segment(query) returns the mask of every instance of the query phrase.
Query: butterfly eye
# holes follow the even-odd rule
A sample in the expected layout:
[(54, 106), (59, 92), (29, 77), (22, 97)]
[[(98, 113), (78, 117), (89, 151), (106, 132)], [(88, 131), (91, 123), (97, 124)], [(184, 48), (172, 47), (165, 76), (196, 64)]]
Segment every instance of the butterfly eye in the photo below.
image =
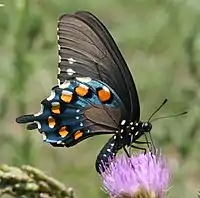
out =
[(143, 123), (142, 127), (145, 133), (146, 132), (150, 132), (152, 128), (152, 124), (148, 122), (144, 122), (146, 123)]

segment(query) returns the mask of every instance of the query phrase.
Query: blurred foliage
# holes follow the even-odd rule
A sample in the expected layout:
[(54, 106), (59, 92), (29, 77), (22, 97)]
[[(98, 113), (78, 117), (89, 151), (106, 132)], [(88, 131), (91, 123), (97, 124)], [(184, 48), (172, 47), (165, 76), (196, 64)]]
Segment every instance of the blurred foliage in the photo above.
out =
[(4, 195), (5, 194), (10, 195), (14, 197), (33, 198), (74, 198), (74, 196), (72, 188), (70, 188), (66, 189), (66, 188), (63, 184), (52, 178), (46, 175), (41, 171), (37, 169), (30, 166), (25, 166), (24, 164), (21, 168), (6, 166), (8, 165), (2, 165), (0, 168), (0, 178), (1, 182), (0, 189), (0, 196)]
[(74, 187), (78, 197), (103, 197), (100, 178), (96, 173), (94, 167), (95, 158), (108, 136), (91, 138), (72, 148), (54, 148), (42, 142), (40, 134), (36, 131), (28, 132), (15, 123), (15, 118), (23, 113), (36, 112), (40, 109), (40, 101), (49, 96), (51, 87), (56, 84), (57, 64), (58, 59), (56, 30), (58, 17), (62, 14), (82, 10), (87, 10), (92, 12), (102, 20), (112, 34), (124, 55), (135, 79), (141, 103), (141, 110), (142, 120), (147, 120), (149, 116), (164, 99), (168, 97), (169, 101), (156, 116), (169, 115), (187, 110), (187, 115), (159, 121), (154, 123), (152, 133), (157, 146), (161, 148), (166, 155), (173, 174), (172, 188), (170, 198), (180, 197), (184, 198), (197, 196), (198, 183), (200, 183), (200, 157), (199, 152), (200, 142), (200, 59), (198, 55), (200, 51), (200, 1), (196, 0), (129, 0), (125, 1), (119, 0), (90, 0), (86, 1), (76, 0), (72, 1), (62, 0), (1, 0), (5, 7), (0, 7), (0, 93), (1, 143), (0, 162), (13, 165), (30, 164), (40, 168), (46, 172), (49, 172), (68, 186)]

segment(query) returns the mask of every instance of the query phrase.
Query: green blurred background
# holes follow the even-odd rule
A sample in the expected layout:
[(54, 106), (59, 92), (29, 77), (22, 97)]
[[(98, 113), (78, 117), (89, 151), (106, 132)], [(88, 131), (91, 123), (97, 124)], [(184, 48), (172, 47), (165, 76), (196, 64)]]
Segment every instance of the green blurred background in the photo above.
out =
[(96, 137), (86, 140), (72, 148), (54, 148), (42, 142), (42, 137), (36, 130), (30, 131), (15, 123), (15, 117), (25, 113), (37, 113), (40, 109), (40, 102), (50, 94), (50, 90), (57, 82), (56, 78), (58, 57), (57, 52), (57, 40), (56, 31), (58, 18), (61, 14), (73, 12), (79, 10), (88, 10), (98, 16), (109, 29), (124, 55), (136, 82), (141, 104), (141, 120), (147, 120), (149, 116), (164, 99), (168, 97), (169, 101), (156, 116), (168, 115), (188, 110), (188, 115), (158, 121), (153, 123), (152, 134), (156, 144), (167, 157), (169, 165), (172, 171), (172, 181), (169, 198), (180, 198), (197, 197), (197, 192), (200, 185), (200, 85), (200, 0), (93, 0), (9, 0), (1, 1), (5, 7), (0, 7), (0, 126), (1, 130), (0, 143), (1, 147), (0, 154), (0, 163), (6, 163), (12, 165), (31, 164), (63, 182), (68, 186), (72, 186), (75, 190), (76, 195), (80, 198), (87, 197), (105, 197), (101, 189), (101, 180), (95, 171), (94, 166), (96, 156), (109, 136)]

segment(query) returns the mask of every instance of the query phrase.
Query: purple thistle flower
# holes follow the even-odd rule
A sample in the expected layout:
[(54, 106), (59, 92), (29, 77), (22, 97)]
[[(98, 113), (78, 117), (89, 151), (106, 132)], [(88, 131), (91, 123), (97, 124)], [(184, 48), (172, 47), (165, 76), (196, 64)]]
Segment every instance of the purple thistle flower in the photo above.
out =
[(108, 194), (112, 197), (119, 198), (162, 198), (166, 197), (166, 193), (168, 189), (170, 180), (170, 174), (167, 168), (166, 162), (164, 158), (159, 154), (155, 155), (151, 153), (146, 154), (139, 154), (130, 158), (129, 159), (126, 155), (122, 155), (110, 161), (109, 166), (102, 174), (103, 184), (104, 188)]

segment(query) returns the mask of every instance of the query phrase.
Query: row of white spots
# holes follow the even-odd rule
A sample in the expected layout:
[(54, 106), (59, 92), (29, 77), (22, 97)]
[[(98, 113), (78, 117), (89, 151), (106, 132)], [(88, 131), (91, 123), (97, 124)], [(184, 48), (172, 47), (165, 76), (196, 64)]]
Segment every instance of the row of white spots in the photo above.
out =
[[(73, 69), (69, 68), (68, 70), (67, 68), (67, 74), (71, 76), (72, 75), (75, 73), (76, 73)], [(72, 58), (68, 58), (67, 61), (68, 59), (69, 64), (74, 64), (72, 63), (76, 62), (76, 60)], [(62, 59), (61, 55), (60, 54), (59, 52), (59, 58), (58, 62), (61, 63)], [(61, 49), (61, 46), (58, 44), (58, 51), (62, 50)], [(60, 38), (58, 34), (57, 37), (58, 43), (59, 41)], [(61, 73), (59, 66), (58, 68), (58, 74), (60, 74), (60, 71)], [(58, 78), (58, 83), (60, 86), (60, 81)], [(59, 30), (59, 28), (57, 28), (57, 33)]]
[[(91, 78), (89, 77), (76, 77), (76, 79), (77, 81), (86, 83), (91, 81)], [(69, 80), (65, 80), (63, 84), (59, 84), (59, 88), (64, 89), (69, 87), (70, 85), (70, 81)], [(70, 70), (70, 69), (67, 71), (72, 72), (74, 72)]]
[[(107, 149), (107, 152), (111, 153), (111, 148), (113, 148), (114, 144), (115, 143), (112, 143), (110, 148)], [(127, 120), (122, 120), (121, 123), (121, 125), (125, 125), (126, 121)], [(134, 135), (138, 135), (139, 131), (136, 131)], [(132, 121), (130, 124), (131, 126), (134, 125), (134, 124)], [(117, 137), (116, 138), (116, 134), (113, 138), (115, 141)], [(120, 131), (122, 133), (125, 131), (122, 129)], [(138, 123), (135, 123), (135, 127), (136, 126), (138, 126)], [(107, 157), (107, 155), (105, 154), (102, 155), (105, 157)], [(134, 127), (131, 127), (131, 130), (134, 130)], [(123, 138), (120, 134), (120, 138), (122, 139)], [(119, 131), (115, 131), (117, 132), (115, 133), (119, 133)], [(129, 135), (132, 135), (132, 133), (129, 133)], [(115, 155), (113, 152), (112, 155)]]
[[(114, 144), (115, 143), (111, 143), (110, 146), (111, 147), (107, 149), (107, 152), (111, 153), (111, 149), (113, 148)], [(107, 155), (105, 154), (102, 155), (105, 157), (107, 157)], [(116, 137), (116, 136), (114, 136), (113, 138), (115, 141)], [(113, 156), (116, 154), (112, 153)]]
[[(43, 131), (42, 133), (43, 141), (46, 141), (47, 137), (45, 133)], [(62, 140), (60, 140), (55, 143), (65, 145), (64, 141), (63, 143)]]

